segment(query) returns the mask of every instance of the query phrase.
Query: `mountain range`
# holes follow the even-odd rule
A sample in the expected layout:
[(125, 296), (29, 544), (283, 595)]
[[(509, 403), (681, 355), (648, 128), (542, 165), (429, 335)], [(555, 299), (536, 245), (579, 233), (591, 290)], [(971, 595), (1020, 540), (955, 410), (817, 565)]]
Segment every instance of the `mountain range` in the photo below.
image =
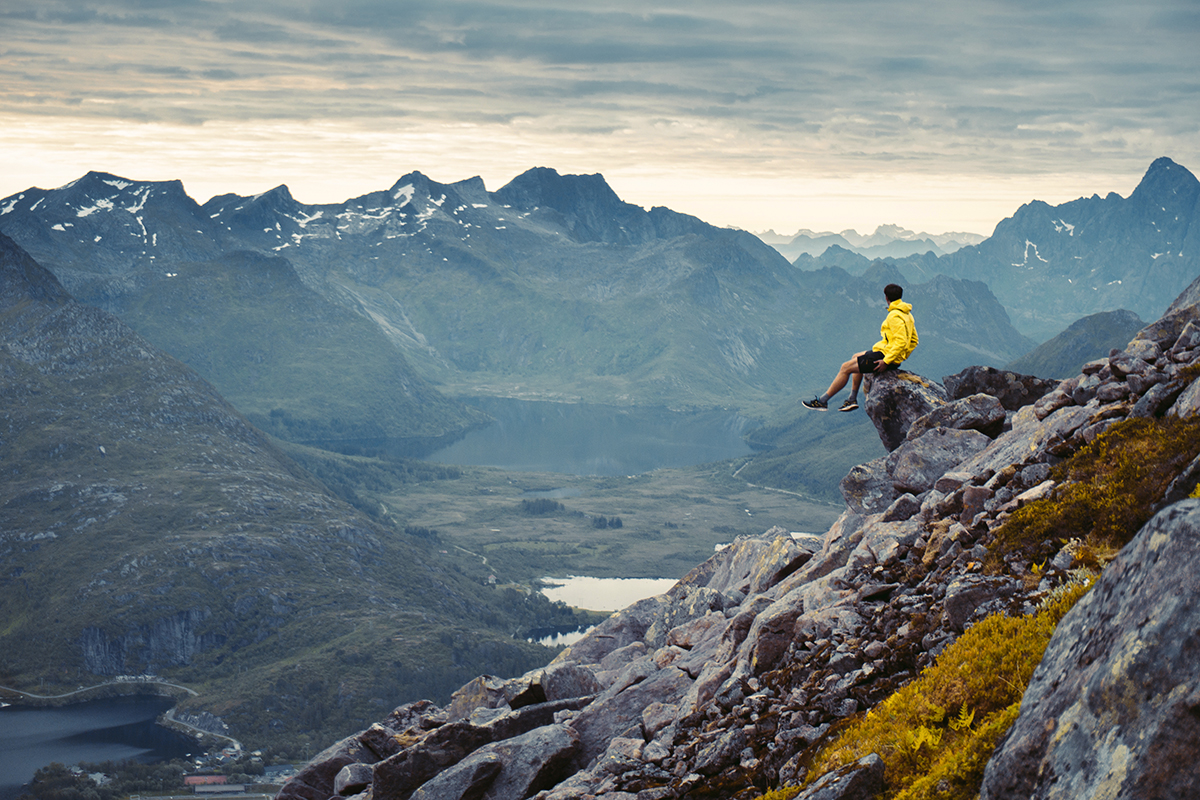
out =
[[(831, 367), (874, 341), (884, 305), (880, 287), (901, 274), (885, 268), (855, 278), (839, 270), (799, 271), (760, 239), (662, 208), (643, 209), (620, 200), (600, 175), (564, 175), (537, 167), (491, 193), (478, 178), (444, 185), (412, 172), (387, 189), (333, 205), (302, 205), (282, 186), (255, 197), (221, 195), (199, 206), (177, 182), (145, 183), (94, 172), (59, 190), (31, 189), (0, 201), (0, 228), (55, 274), (76, 299), (109, 311), (198, 371), (262, 429), (291, 440), (354, 450), (382, 440), (406, 440), (415, 447), (456, 435), (479, 421), (454, 396), (483, 395), (689, 407), (736, 406), (765, 412), (792, 395), (821, 388)], [(933, 374), (952, 373), (973, 362), (1001, 365), (1033, 347), (1008, 324), (1004, 310), (981, 283), (930, 276), (909, 291), (916, 298), (923, 340), (919, 367)]]
[(969, 232), (949, 232), (941, 234), (917, 233), (896, 225), (881, 225), (871, 234), (865, 236), (850, 228), (839, 233), (801, 229), (791, 236), (777, 234), (772, 230), (755, 234), (762, 240), (773, 247), (792, 262), (801, 255), (820, 256), (832, 245), (870, 259), (891, 257), (895, 258), (932, 252), (936, 257), (956, 251), (965, 246), (981, 243), (987, 237)]
[[(889, 260), (912, 282), (925, 281), (937, 274), (983, 281), (1001, 302), (1018, 331), (1042, 343), (1084, 316), (1124, 308), (1145, 319), (1156, 319), (1200, 271), (1200, 181), (1188, 170), (1165, 156), (1154, 161), (1128, 199), (1114, 193), (1083, 198), (1055, 206), (1036, 200), (1021, 206), (1014, 215), (1000, 222), (989, 239), (940, 257), (924, 254)], [(795, 265), (805, 269), (834, 265), (853, 271), (865, 269), (870, 260), (843, 249), (830, 248), (817, 258), (800, 256)]]

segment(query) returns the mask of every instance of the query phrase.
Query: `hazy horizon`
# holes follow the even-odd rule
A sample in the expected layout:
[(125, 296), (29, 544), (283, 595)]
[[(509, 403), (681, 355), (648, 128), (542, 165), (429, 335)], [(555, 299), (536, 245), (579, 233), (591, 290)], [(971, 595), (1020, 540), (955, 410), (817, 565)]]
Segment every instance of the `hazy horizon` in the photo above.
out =
[(869, 231), (889, 223), (916, 231), (991, 233), (997, 223), (1033, 199), (1054, 205), (1094, 194), (1128, 196), (1153, 160), (1164, 155), (1191, 169), (1200, 163), (1198, 84), (1200, 9), (1185, 0), (1154, 0), (1134, 6), (1114, 0), (1021, 4), (991, 0), (963, 3), (783, 3), (761, 0), (735, 6), (708, 1), (652, 4), (607, 0), (585, 6), (553, 0), (344, 0), (338, 3), (277, 0), (7, 0), (0, 11), (6, 37), (0, 51), (0, 196), (62, 185), (93, 169), (139, 180), (180, 179), (199, 202), (220, 193), (257, 194), (283, 183), (305, 204), (334, 203), (375, 190), (415, 169), (445, 184), (479, 175), (493, 191), (529, 168), (546, 165), (562, 173), (603, 174), (621, 199), (644, 207), (665, 206), (717, 225), (753, 230)]

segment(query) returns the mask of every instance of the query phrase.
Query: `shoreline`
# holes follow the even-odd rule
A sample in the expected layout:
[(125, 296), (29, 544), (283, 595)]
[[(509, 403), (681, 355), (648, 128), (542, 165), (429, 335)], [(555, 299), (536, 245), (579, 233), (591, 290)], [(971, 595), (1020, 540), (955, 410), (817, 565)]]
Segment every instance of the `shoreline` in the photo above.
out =
[(0, 701), (15, 707), (35, 708), (40, 707), (61, 707), (78, 704), (94, 700), (136, 695), (166, 697), (179, 701), (185, 698), (198, 696), (197, 692), (187, 687), (158, 680), (115, 680), (55, 695), (40, 695), (0, 685)]
[(57, 695), (39, 695), (0, 685), (0, 707), (31, 708), (60, 708), (111, 698), (145, 696), (171, 699), (176, 703), (155, 719), (156, 725), (193, 740), (206, 749), (211, 746), (232, 747), (240, 752), (243, 748), (240, 741), (230, 736), (205, 730), (175, 718), (175, 709), (179, 700), (200, 695), (188, 687), (159, 680), (117, 680), (78, 689)]

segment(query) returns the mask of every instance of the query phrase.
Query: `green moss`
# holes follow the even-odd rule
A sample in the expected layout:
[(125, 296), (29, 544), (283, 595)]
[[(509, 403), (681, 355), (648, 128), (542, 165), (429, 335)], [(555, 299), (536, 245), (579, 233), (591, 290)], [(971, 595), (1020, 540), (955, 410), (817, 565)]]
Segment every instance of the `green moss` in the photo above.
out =
[[(913, 682), (898, 691), (844, 730), (815, 760), (809, 774), (814, 779), (875, 752), (885, 761), (886, 798), (971, 798), (977, 796), (984, 767), (996, 744), (1015, 720), (1023, 693), (1060, 619), (1088, 589), (1091, 583), (1070, 585), (1050, 598), (1036, 613), (1017, 618), (993, 614), (968, 630)], [(784, 800), (791, 795), (778, 794)]]
[(996, 544), (990, 554), (990, 562), (997, 566), (1005, 555), (1018, 554), (1037, 563), (1049, 557), (1067, 540), (1077, 537), (1089, 545), (1119, 548), (1128, 542), (1152, 515), (1152, 505), (1161, 500), (1168, 486), (1200, 452), (1200, 416), (1186, 419), (1130, 419), (1115, 424), (1068, 460), (1057, 466), (1051, 475), (1060, 483), (1050, 497), (1019, 508), (998, 531)]

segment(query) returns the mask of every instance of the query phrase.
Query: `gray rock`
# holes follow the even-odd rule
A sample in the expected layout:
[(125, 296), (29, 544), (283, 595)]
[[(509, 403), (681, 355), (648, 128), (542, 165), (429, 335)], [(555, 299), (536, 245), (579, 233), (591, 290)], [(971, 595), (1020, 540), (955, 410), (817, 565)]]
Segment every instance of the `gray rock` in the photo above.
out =
[(1169, 354), (1173, 356), (1177, 356), (1185, 351), (1193, 349), (1200, 345), (1200, 328), (1195, 321), (1190, 321), (1181, 331), (1175, 342), (1169, 350)]
[(1170, 349), (1178, 339), (1183, 330), (1192, 322), (1200, 321), (1200, 306), (1194, 305), (1184, 305), (1177, 308), (1173, 305), (1164, 316), (1144, 328), (1135, 336), (1135, 340), (1146, 340), (1154, 342), (1163, 349)]
[(796, 570), (811, 556), (811, 552), (797, 545), (787, 530), (777, 527), (760, 536), (739, 537), (729, 546), (689, 572), (671, 591), (672, 596), (690, 587), (705, 587), (724, 593), (740, 591), (748, 595), (762, 592)]
[(1148, 339), (1135, 338), (1125, 349), (1124, 354), (1130, 357), (1141, 359), (1148, 364), (1152, 364), (1160, 356), (1162, 351), (1157, 343)]
[(989, 367), (971, 366), (954, 375), (943, 377), (943, 384), (950, 400), (957, 400), (981, 393), (996, 398), (1005, 409), (1012, 411), (1033, 403), (1056, 388), (1061, 382)]
[(1167, 411), (1186, 388), (1186, 383), (1181, 379), (1157, 384), (1148, 389), (1134, 405), (1130, 412), (1130, 417), (1155, 417), (1160, 416)]
[(1200, 381), (1193, 381), (1181, 394), (1167, 412), (1168, 417), (1186, 418), (1200, 412)]
[(883, 514), (883, 522), (908, 520), (919, 513), (922, 507), (922, 502), (917, 497), (910, 493), (905, 493), (896, 499)]
[(476, 755), (482, 758), (497, 756), (503, 764), (503, 768), (482, 796), (482, 800), (517, 800), (530, 797), (540, 791), (551, 788), (573, 772), (576, 759), (580, 755), (581, 744), (577, 733), (566, 725), (559, 724), (542, 727), (520, 736), (482, 748)]
[(969, 482), (974, 478), (974, 474), (958, 471), (952, 471), (946, 473), (936, 481), (933, 488), (944, 495), (953, 492), (964, 484)]
[(711, 743), (700, 750), (696, 755), (693, 767), (696, 772), (706, 775), (712, 775), (718, 773), (727, 766), (737, 762), (740, 753), (746, 746), (748, 739), (742, 728), (735, 728), (727, 731)]
[(844, 566), (850, 554), (857, 546), (863, 535), (863, 530), (867, 517), (851, 509), (846, 510), (824, 535), (821, 550), (797, 572), (780, 582), (770, 593), (773, 599), (785, 596), (797, 587), (823, 577)]
[(611, 740), (618, 737), (642, 737), (641, 718), (646, 708), (655, 702), (670, 704), (678, 703), (692, 685), (692, 677), (672, 665), (653, 673), (644, 679), (617, 692), (606, 692), (584, 709), (569, 724), (579, 734), (582, 762), (586, 763), (604, 752)]
[(373, 772), (371, 765), (359, 763), (347, 764), (341, 769), (335, 779), (334, 786), (335, 793), (342, 796), (346, 796), (356, 794), (364, 790), (372, 784)]
[(382, 761), (375, 765), (371, 792), (373, 797), (406, 800), (416, 789), (441, 772), (458, 763), (480, 747), (493, 741), (493, 733), (487, 729), (461, 720), (446, 724), (432, 731), (419, 742)]
[(1039, 463), (1027, 466), (1021, 470), (1021, 480), (1024, 485), (1032, 487), (1037, 485), (1049, 478), (1051, 468), (1049, 464)]
[(794, 797), (793, 800), (874, 800), (884, 789), (884, 764), (877, 754), (871, 754), (852, 764), (823, 776), (805, 790)]
[(445, 709), (450, 719), (466, 719), (477, 709), (489, 709), (508, 705), (507, 688), (507, 681), (490, 675), (483, 675), (472, 680), (451, 694), (451, 701)]
[(577, 642), (566, 648), (556, 657), (555, 662), (573, 661), (580, 664), (599, 663), (605, 655), (635, 642), (641, 642), (649, 628), (658, 618), (666, 601), (660, 597), (651, 597), (640, 601), (612, 615)]
[(396, 738), (397, 732), (379, 723), (375, 723), (359, 735), (360, 741), (370, 750), (374, 753), (378, 760), (387, 758), (399, 751), (402, 747)]
[(959, 399), (937, 408), (914, 422), (906, 435), (906, 439), (913, 440), (938, 427), (977, 430), (991, 438), (996, 438), (1001, 433), (1006, 417), (1006, 412), (1000, 401), (993, 396), (981, 393)]
[(335, 786), (337, 777), (345, 766), (358, 763), (372, 764), (378, 761), (377, 756), (362, 743), (358, 735), (353, 735), (340, 741), (320, 753), (295, 776), (286, 782), (277, 795), (281, 800), (325, 800), (337, 794)]
[(649, 653), (649, 649), (645, 642), (639, 640), (612, 651), (601, 659), (599, 666), (602, 671), (618, 671)]
[(865, 464), (855, 465), (839, 484), (842, 496), (850, 510), (857, 514), (868, 515), (885, 511), (895, 499), (897, 494), (888, 466), (888, 457), (884, 456)]
[(978, 474), (989, 472), (995, 474), (1012, 465), (1028, 463), (1031, 455), (1045, 453), (1056, 442), (1064, 442), (1089, 421), (1095, 410), (1079, 406), (1069, 406), (1058, 409), (1040, 421), (1032, 414), (1027, 417), (1028, 408), (1022, 410), (1016, 415), (1013, 429), (992, 442), (989, 446), (959, 466), (957, 470)]
[(1130, 393), (1130, 388), (1125, 382), (1113, 381), (1101, 385), (1095, 395), (1096, 399), (1103, 404), (1118, 402), (1127, 398)]
[(1113, 374), (1119, 378), (1126, 379), (1132, 375), (1144, 374), (1154, 369), (1151, 365), (1142, 359), (1126, 351), (1109, 358), (1109, 364)]
[(936, 428), (917, 438), (906, 441), (888, 456), (885, 463), (897, 492), (909, 492), (920, 494), (934, 487), (937, 480), (970, 457), (981, 451), (992, 442), (987, 436), (975, 430), (959, 430), (947, 428)]
[(479, 800), (491, 785), (504, 766), (502, 758), (498, 754), (477, 752), (424, 784), (413, 793), (410, 800)]
[(943, 607), (943, 619), (946, 625), (957, 632), (962, 632), (976, 609), (991, 600), (1009, 596), (1020, 589), (1020, 583), (1015, 579), (974, 575), (965, 575), (954, 580), (947, 586)]
[(978, 514), (984, 511), (995, 493), (989, 487), (969, 486), (963, 490), (963, 508), (959, 519), (965, 524), (970, 524)]
[(714, 612), (722, 613), (728, 601), (726, 595), (712, 588), (704, 586), (691, 586), (676, 584), (665, 597), (667, 601), (661, 609), (656, 620), (647, 630), (643, 638), (650, 650), (659, 648), (666, 644), (669, 631), (679, 626)]
[(865, 411), (875, 426), (886, 449), (892, 451), (902, 444), (913, 422), (949, 401), (949, 396), (941, 386), (919, 375), (901, 370), (865, 376), (863, 386), (866, 392)]
[(985, 800), (1073, 797), (1105, 797), (1120, 800), (1193, 797), (1200, 782), (1200, 718), (1194, 713), (1200, 701), (1200, 608), (1195, 565), (1200, 559), (1200, 501), (1186, 500), (1159, 513), (1120, 553), (1089, 592), (1059, 624), (1022, 700), (1020, 716), (986, 768), (981, 795)]
[[(1042, 419), (1057, 410), (1066, 406), (1075, 404), (1072, 395), (1077, 381), (1064, 381), (1060, 387), (1048, 393), (1033, 404), (1034, 413), (1038, 419)], [(1065, 385), (1069, 383), (1069, 388)]]
[(1098, 375), (1094, 374), (1086, 374), (1084, 378), (1079, 381), (1071, 396), (1073, 401), (1078, 405), (1084, 405), (1090, 401), (1095, 396), (1101, 385), (1102, 381)]

